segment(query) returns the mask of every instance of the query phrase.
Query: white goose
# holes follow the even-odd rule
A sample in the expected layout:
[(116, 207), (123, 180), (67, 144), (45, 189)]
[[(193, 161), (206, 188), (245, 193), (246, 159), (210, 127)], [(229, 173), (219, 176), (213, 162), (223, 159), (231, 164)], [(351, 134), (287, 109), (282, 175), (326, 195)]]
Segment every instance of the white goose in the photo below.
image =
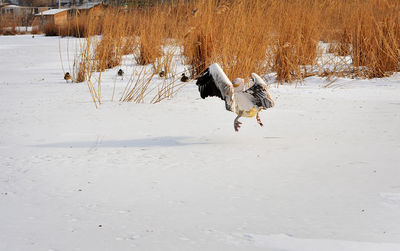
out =
[(199, 90), (201, 98), (205, 99), (206, 97), (213, 96), (219, 97), (225, 101), (225, 106), (228, 111), (236, 112), (237, 116), (234, 121), (234, 127), (235, 131), (238, 131), (242, 123), (237, 120), (241, 117), (252, 117), (256, 116), (257, 121), (261, 127), (263, 125), (258, 114), (261, 110), (270, 108), (274, 106), (274, 102), (270, 96), (268, 89), (268, 87), (261, 77), (255, 73), (251, 73), (254, 84), (248, 89), (244, 90), (244, 80), (240, 78), (235, 79), (232, 83), (218, 64), (214, 63), (207, 68), (200, 76), (197, 80), (196, 84)]

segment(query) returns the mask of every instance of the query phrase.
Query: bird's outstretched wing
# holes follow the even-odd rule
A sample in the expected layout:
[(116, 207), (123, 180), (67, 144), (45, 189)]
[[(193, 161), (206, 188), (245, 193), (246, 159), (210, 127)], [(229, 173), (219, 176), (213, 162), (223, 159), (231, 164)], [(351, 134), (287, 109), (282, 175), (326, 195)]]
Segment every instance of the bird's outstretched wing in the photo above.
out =
[(274, 102), (270, 96), (268, 89), (268, 87), (264, 81), (260, 76), (255, 73), (252, 73), (252, 80), (254, 83), (254, 85), (247, 89), (245, 92), (248, 93), (253, 96), (254, 100), (252, 101), (259, 107), (265, 109), (270, 108), (274, 106)]
[(200, 76), (197, 80), (196, 84), (199, 90), (201, 98), (205, 99), (207, 97), (216, 96), (220, 98), (225, 101), (226, 109), (231, 112), (234, 92), (234, 90), (231, 82), (222, 69), (217, 63), (214, 63), (209, 66)]

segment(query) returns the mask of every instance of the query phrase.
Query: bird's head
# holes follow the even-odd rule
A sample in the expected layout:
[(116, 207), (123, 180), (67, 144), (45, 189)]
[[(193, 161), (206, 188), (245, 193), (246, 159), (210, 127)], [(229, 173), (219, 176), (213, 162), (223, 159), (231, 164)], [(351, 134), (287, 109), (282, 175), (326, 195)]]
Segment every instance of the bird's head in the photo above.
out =
[(240, 78), (236, 78), (232, 83), (233, 87), (236, 88), (242, 88), (243, 90), (244, 83), (244, 79)]

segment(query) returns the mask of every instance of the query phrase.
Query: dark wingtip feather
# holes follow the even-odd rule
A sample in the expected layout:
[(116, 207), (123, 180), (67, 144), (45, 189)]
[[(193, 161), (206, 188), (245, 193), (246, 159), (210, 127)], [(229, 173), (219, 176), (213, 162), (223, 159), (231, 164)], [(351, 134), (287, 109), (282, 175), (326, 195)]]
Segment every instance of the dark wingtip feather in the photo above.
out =
[(198, 87), (200, 94), (201, 98), (205, 99), (207, 97), (215, 96), (219, 97), (223, 100), (223, 97), (220, 91), (217, 87), (215, 81), (212, 76), (209, 70), (209, 68), (207, 68), (197, 79), (196, 84)]

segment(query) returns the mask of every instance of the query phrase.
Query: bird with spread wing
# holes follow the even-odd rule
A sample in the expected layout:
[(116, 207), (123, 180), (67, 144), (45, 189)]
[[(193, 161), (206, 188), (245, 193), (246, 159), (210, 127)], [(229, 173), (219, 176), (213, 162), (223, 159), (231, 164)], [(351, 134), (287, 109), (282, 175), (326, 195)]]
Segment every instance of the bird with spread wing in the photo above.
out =
[(209, 66), (198, 78), (196, 84), (199, 90), (201, 98), (205, 99), (207, 97), (216, 96), (225, 101), (226, 110), (236, 113), (237, 116), (234, 121), (234, 127), (235, 131), (238, 131), (242, 123), (237, 120), (241, 117), (252, 117), (256, 116), (257, 121), (260, 126), (263, 126), (259, 116), (261, 110), (270, 108), (274, 106), (274, 102), (269, 94), (268, 87), (262, 78), (255, 73), (252, 73), (251, 81), (254, 83), (251, 87), (244, 90), (244, 79), (238, 78), (231, 82), (217, 62)]

